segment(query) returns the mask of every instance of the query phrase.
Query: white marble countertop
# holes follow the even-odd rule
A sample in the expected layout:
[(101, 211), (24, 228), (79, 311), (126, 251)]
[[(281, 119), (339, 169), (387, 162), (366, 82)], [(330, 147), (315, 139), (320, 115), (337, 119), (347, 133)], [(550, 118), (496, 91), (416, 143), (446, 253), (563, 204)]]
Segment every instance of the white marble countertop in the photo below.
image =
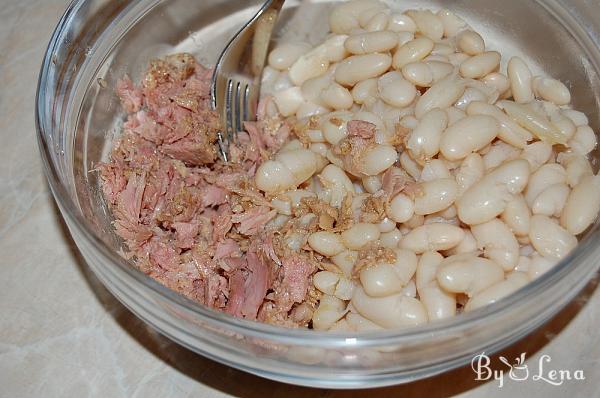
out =
[[(565, 309), (544, 327), (502, 353), (512, 361), (523, 352), (527, 352), (530, 380), (520, 382), (507, 379), (501, 389), (495, 381), (477, 382), (469, 366), (440, 376), (402, 386), (381, 389), (343, 392), (295, 387), (262, 379), (210, 361), (172, 343), (148, 328), (107, 292), (85, 265), (65, 228), (43, 177), (35, 138), (34, 121), (34, 93), (41, 59), (51, 32), (67, 4), (67, 0), (4, 0), (0, 9), (0, 128), (3, 140), (0, 150), (0, 331), (0, 396), (13, 397), (155, 397), (178, 396), (220, 397), (229, 396), (256, 397), (356, 397), (425, 396), (430, 397), (456, 395), (471, 397), (531, 396), (560, 397), (568, 395), (586, 397), (599, 396), (600, 364), (600, 291), (594, 281)], [(544, 369), (582, 370), (586, 380), (565, 382), (562, 386), (553, 386), (543, 381), (531, 379), (543, 354), (549, 355), (552, 361)]]

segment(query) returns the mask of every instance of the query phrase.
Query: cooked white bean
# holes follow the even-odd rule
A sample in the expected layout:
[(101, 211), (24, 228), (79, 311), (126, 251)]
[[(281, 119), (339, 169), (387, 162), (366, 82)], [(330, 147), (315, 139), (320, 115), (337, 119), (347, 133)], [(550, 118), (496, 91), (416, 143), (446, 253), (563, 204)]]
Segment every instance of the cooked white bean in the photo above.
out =
[(428, 10), (410, 10), (405, 13), (416, 23), (417, 30), (430, 39), (436, 41), (440, 40), (443, 36), (444, 32), (444, 26), (441, 19), (430, 11)]
[(572, 120), (565, 116), (561, 110), (557, 106), (545, 100), (543, 104), (547, 115), (549, 115), (551, 122), (565, 138), (566, 140), (570, 140), (575, 135), (577, 128)]
[(419, 178), (421, 174), (421, 168), (417, 162), (409, 155), (408, 151), (405, 151), (400, 154), (400, 163), (402, 167), (409, 175), (415, 179)]
[(500, 63), (500, 53), (493, 51), (489, 51), (474, 56), (461, 63), (459, 69), (462, 76), (466, 78), (478, 79), (483, 77), (496, 70)]
[(402, 238), (402, 235), (400, 231), (396, 228), (395, 229), (389, 232), (382, 233), (380, 237), (380, 241), (383, 247), (393, 249), (397, 248), (399, 243)]
[(470, 56), (469, 55), (464, 53), (459, 52), (457, 53), (451, 54), (447, 56), (448, 60), (449, 63), (458, 68), (462, 63), (470, 58)]
[(321, 119), (320, 127), (324, 137), (329, 144), (335, 145), (347, 136), (347, 122), (353, 119), (353, 115), (348, 112), (334, 112)]
[(540, 193), (550, 186), (555, 184), (566, 183), (567, 176), (566, 171), (560, 164), (553, 163), (549, 163), (540, 167), (536, 172), (532, 174), (525, 192), (525, 198), (529, 206), (531, 207), (534, 201)]
[(547, 117), (534, 109), (533, 107), (521, 104), (511, 101), (504, 100), (498, 102), (496, 105), (505, 110), (504, 111), (520, 125), (529, 131), (539, 139), (550, 142), (552, 144), (560, 143), (565, 145), (568, 137), (567, 137), (553, 125)]
[(555, 264), (556, 260), (547, 258), (542, 256), (537, 252), (530, 256), (530, 260), (529, 266), (527, 271), (528, 275), (531, 280), (535, 279), (543, 274), (552, 268)]
[(328, 69), (330, 64), (326, 54), (316, 49), (306, 54), (299, 57), (289, 69), (289, 76), (291, 81), (297, 86), (299, 86), (307, 80), (325, 74)]
[(461, 98), (460, 97), (454, 105), (454, 107), (464, 111), (470, 103), (475, 102), (484, 102), (488, 100), (487, 94), (480, 90), (476, 88), (471, 87), (467, 87)]
[(352, 0), (340, 4), (333, 9), (329, 16), (329, 23), (331, 31), (338, 34), (349, 34), (351, 31), (360, 27), (359, 22), (359, 16), (367, 12), (383, 11), (387, 8), (384, 4), (376, 0)]
[(302, 90), (298, 87), (292, 87), (287, 89), (275, 92), (274, 95), (274, 100), (281, 115), (287, 117), (295, 114), (298, 110), (300, 106), (304, 101), (304, 97), (302, 95)]
[(392, 57), (387, 54), (375, 54), (359, 55), (352, 56), (339, 63), (335, 72), (335, 78), (337, 82), (345, 86), (352, 86), (364, 80), (377, 77), (386, 72), (390, 67), (392, 63)]
[(405, 65), (401, 68), (402, 74), (405, 79), (418, 86), (423, 87), (429, 87), (433, 81), (433, 71), (427, 63), (423, 62), (412, 62)]
[(398, 158), (398, 155), (394, 147), (387, 145), (375, 145), (368, 149), (365, 153), (362, 159), (362, 163), (359, 168), (362, 173), (368, 176), (372, 176), (380, 174), (386, 170), (394, 164)]
[(495, 303), (502, 298), (511, 294), (523, 287), (529, 282), (529, 278), (527, 274), (522, 272), (513, 272), (504, 280), (496, 284), (485, 289), (477, 294), (468, 301), (465, 307), (465, 311), (471, 311), (489, 304)]
[(389, 72), (379, 78), (378, 83), (378, 91), (381, 99), (390, 105), (399, 108), (405, 107), (411, 104), (416, 97), (417, 91), (414, 85), (409, 81), (404, 79), (401, 73), (393, 71), (395, 72)]
[(456, 76), (452, 75), (437, 82), (418, 99), (415, 106), (415, 116), (420, 120), (429, 110), (436, 108), (444, 109), (449, 107), (457, 101), (462, 95), (466, 87), (464, 81)]
[(448, 118), (446, 113), (440, 109), (434, 108), (423, 115), (417, 127), (411, 132), (406, 145), (414, 159), (429, 159), (433, 157), (438, 153), (442, 134), (446, 128), (448, 123)]
[(581, 154), (586, 155), (591, 152), (596, 148), (597, 144), (597, 138), (593, 130), (588, 126), (581, 126), (577, 128), (575, 134), (572, 139), (568, 140), (568, 145), (572, 150)]
[(347, 38), (344, 45), (347, 51), (356, 55), (360, 55), (374, 53), (382, 53), (394, 49), (398, 44), (398, 36), (396, 33), (388, 31), (375, 31), (371, 32), (361, 33), (352, 35)]
[(415, 35), (413, 33), (407, 32), (399, 32), (398, 35), (398, 48), (402, 47), (402, 46), (411, 41), (415, 39)]
[(445, 252), (446, 255), (453, 255), (467, 253), (473, 253), (478, 251), (478, 245), (476, 240), (471, 231), (467, 229), (463, 229), (465, 235), (462, 241), (458, 245), (451, 249)]
[(567, 183), (572, 188), (576, 186), (580, 182), (583, 177), (593, 175), (593, 171), (589, 162), (586, 157), (577, 153), (569, 152), (564, 152), (559, 154), (557, 160), (565, 167), (567, 175)]
[(458, 187), (454, 179), (448, 178), (443, 179), (438, 179), (430, 181), (422, 182), (419, 186), (421, 194), (415, 197), (415, 204), (414, 208), (415, 214), (425, 215), (437, 212), (446, 209), (456, 200)]
[(255, 181), (257, 188), (263, 191), (270, 193), (280, 192), (290, 188), (294, 187), (295, 178), (291, 171), (282, 163), (278, 161), (269, 160), (260, 165), (256, 172)]
[(365, 223), (358, 223), (353, 226), (349, 229), (343, 232), (342, 232), (341, 236), (346, 247), (352, 250), (358, 250), (371, 242), (378, 240), (380, 236), (380, 232), (375, 224)]
[(471, 297), (502, 280), (504, 276), (503, 268), (491, 260), (479, 257), (473, 254), (466, 253), (452, 256), (445, 258), (439, 266), (436, 276), (438, 284), (445, 290), (452, 293), (464, 293)]
[(566, 204), (561, 216), (561, 225), (569, 231), (572, 235), (577, 235), (583, 232), (595, 221), (600, 210), (600, 176), (587, 176), (582, 178), (580, 182), (573, 189), (567, 199)]
[(310, 45), (306, 43), (286, 43), (279, 45), (270, 52), (268, 59), (268, 64), (275, 69), (283, 71), (289, 68), (304, 54), (310, 51), (311, 49)]
[(444, 37), (452, 37), (457, 35), (461, 31), (467, 27), (467, 25), (464, 20), (449, 10), (445, 9), (441, 9), (437, 14), (441, 21), (444, 27)]
[(532, 87), (535, 94), (538, 97), (551, 102), (557, 105), (568, 105), (571, 100), (571, 95), (569, 89), (559, 80), (537, 76), (532, 80)]
[(401, 292), (414, 275), (417, 268), (417, 258), (414, 252), (395, 248), (396, 260), (394, 264), (379, 263), (361, 270), (360, 279), (363, 288), (368, 295), (372, 297), (382, 297), (387, 296)]
[(529, 235), (532, 246), (541, 254), (547, 257), (561, 259), (567, 255), (577, 244), (577, 238), (563, 228), (557, 223), (553, 221), (549, 217), (540, 215), (534, 215), (531, 219), (531, 223)]
[(329, 295), (323, 295), (319, 302), (319, 306), (312, 315), (312, 325), (315, 330), (328, 330), (340, 319), (345, 315), (346, 311), (344, 302), (336, 297)]
[(440, 179), (445, 179), (454, 178), (443, 161), (439, 159), (433, 159), (426, 162), (422, 170), (421, 175), (419, 181), (424, 182)]
[(420, 256), (417, 267), (416, 274), (416, 282), (417, 290), (419, 291), (423, 288), (429, 285), (433, 282), (437, 282), (436, 277), (438, 268), (444, 258), (442, 255), (437, 252), (433, 251), (426, 251)]
[(562, 109), (562, 113), (572, 121), (577, 127), (582, 126), (588, 125), (589, 123), (587, 116), (583, 113), (572, 109)]
[(415, 213), (409, 220), (402, 224), (401, 229), (402, 234), (406, 234), (411, 231), (410, 230), (418, 227), (423, 225), (425, 217), (421, 215), (416, 215)]
[(465, 191), (477, 182), (482, 179), (485, 174), (485, 165), (481, 156), (477, 153), (472, 153), (465, 158), (462, 163), (456, 174), (456, 179), (458, 186), (458, 196), (462, 196)]
[(316, 251), (321, 254), (329, 257), (334, 256), (340, 253), (346, 249), (346, 247), (342, 238), (340, 235), (332, 232), (324, 231), (320, 231), (311, 234), (308, 239), (308, 243), (312, 249)]
[(367, 24), (366, 23), (365, 29), (369, 32), (383, 31), (387, 29), (389, 25), (390, 21), (390, 17), (387, 13), (383, 12), (379, 12), (371, 18)]
[(304, 101), (300, 106), (297, 111), (295, 115), (297, 120), (307, 119), (314, 116), (324, 115), (331, 111), (329, 109), (312, 102), (308, 101)]
[(550, 186), (543, 190), (534, 200), (531, 208), (533, 213), (542, 215), (559, 217), (567, 201), (570, 191), (569, 186), (565, 183), (559, 183)]
[(346, 110), (351, 108), (354, 102), (352, 95), (348, 89), (336, 83), (333, 83), (326, 89), (321, 93), (321, 97), (325, 105), (330, 108), (337, 110)]
[(362, 185), (364, 188), (366, 192), (373, 194), (381, 189), (382, 185), (381, 177), (379, 176), (369, 176), (367, 177), (363, 177), (361, 180)]
[(385, 328), (398, 328), (416, 326), (427, 322), (427, 313), (425, 308), (420, 301), (412, 297), (408, 297), (401, 293), (384, 297), (375, 298), (371, 297), (361, 288), (357, 288), (354, 292), (351, 302), (353, 306), (362, 316), (375, 323)]
[(293, 181), (296, 186), (310, 178), (317, 171), (318, 155), (307, 149), (302, 148), (291, 151), (280, 152), (280, 153), (276, 155), (275, 160), (280, 162), (289, 169), (294, 177)]
[(406, 32), (415, 33), (417, 28), (415, 22), (408, 16), (403, 14), (397, 13), (393, 13), (390, 18), (389, 23), (387, 29), (394, 32)]
[(498, 121), (499, 127), (498, 138), (517, 148), (525, 148), (527, 142), (533, 139), (532, 133), (520, 126), (497, 107), (482, 101), (475, 101), (470, 103), (466, 109), (467, 115), (485, 115), (493, 117)]
[(526, 103), (532, 101), (534, 98), (532, 83), (532, 74), (526, 63), (519, 57), (515, 56), (509, 60), (507, 70), (514, 101), (518, 103)]
[(519, 256), (519, 243), (507, 225), (497, 218), (487, 222), (472, 226), (471, 230), (480, 248), (484, 250), (484, 256), (495, 262), (499, 265), (506, 271), (511, 271), (517, 264)]
[(393, 59), (393, 67), (398, 70), (407, 64), (412, 62), (416, 62), (421, 60), (430, 54), (434, 46), (434, 42), (430, 39), (426, 37), (419, 37), (406, 43), (399, 47), (394, 54)]
[(340, 275), (336, 273), (328, 271), (320, 271), (315, 273), (313, 277), (313, 282), (315, 287), (322, 292), (329, 295), (334, 295), (337, 285), (340, 280)]
[(485, 50), (485, 43), (482, 37), (477, 33), (471, 30), (465, 30), (457, 35), (457, 46), (458, 50), (470, 55), (477, 55), (483, 53)]
[(505, 209), (508, 202), (512, 199), (513, 195), (520, 193), (527, 185), (530, 175), (528, 162), (522, 159), (518, 159), (506, 163), (500, 166), (485, 176), (480, 181), (469, 188), (456, 202), (458, 213), (460, 220), (469, 225), (479, 224), (490, 220), (501, 214)]
[(449, 45), (442, 42), (439, 42), (435, 43), (433, 50), (432, 48), (431, 56), (446, 56), (454, 53), (455, 51), (454, 47)]
[(481, 79), (485, 84), (496, 89), (500, 95), (504, 94), (506, 92), (510, 89), (510, 82), (507, 76), (501, 73), (497, 72), (492, 72)]
[(419, 297), (427, 311), (429, 321), (445, 319), (456, 315), (456, 298), (454, 294), (447, 292), (440, 288), (438, 284), (436, 283), (424, 287), (419, 290)]
[(409, 220), (413, 215), (415, 206), (413, 201), (409, 197), (402, 193), (399, 193), (392, 199), (386, 209), (386, 212), (389, 218), (399, 223), (403, 223)]
[(352, 275), (353, 269), (358, 257), (358, 252), (349, 250), (345, 250), (331, 257), (332, 262), (342, 271), (345, 277), (351, 277)]
[(416, 253), (422, 253), (426, 251), (437, 251), (450, 249), (460, 243), (464, 236), (464, 231), (460, 228), (456, 226), (444, 223), (434, 223), (417, 227), (404, 236), (398, 247), (414, 251)]
[(331, 73), (327, 73), (327, 74), (309, 79), (302, 83), (301, 88), (302, 95), (305, 100), (313, 102), (323, 106), (325, 106), (325, 104), (322, 100), (321, 96), (324, 90), (328, 88), (333, 82), (333, 77)]
[(519, 149), (502, 141), (498, 141), (492, 145), (490, 149), (483, 157), (484, 163), (487, 170), (493, 169), (506, 161), (515, 159), (519, 157), (521, 152)]
[(447, 62), (438, 61), (430, 60), (426, 60), (425, 62), (429, 67), (431, 71), (432, 75), (432, 83), (436, 83), (442, 79), (446, 77), (452, 73), (454, 69), (453, 65)]
[(282, 196), (284, 197), (276, 197), (271, 200), (271, 207), (276, 210), (277, 210), (278, 213), (289, 216), (292, 215), (292, 210), (291, 201), (288, 197)]
[(502, 219), (517, 237), (528, 235), (530, 228), (530, 224), (531, 212), (523, 195), (519, 194), (514, 196), (507, 204), (505, 209), (501, 216)]
[(369, 105), (375, 102), (378, 96), (378, 79), (374, 78), (364, 80), (356, 84), (352, 90), (352, 94), (354, 101), (358, 104), (364, 104)]
[(481, 149), (493, 141), (499, 131), (499, 124), (496, 119), (490, 116), (480, 115), (472, 115), (460, 120), (446, 129), (442, 135), (440, 142), (440, 150), (444, 157), (450, 160), (458, 160), (463, 159), (471, 153)]
[(548, 162), (552, 154), (552, 146), (550, 143), (543, 141), (538, 141), (532, 143), (525, 146), (521, 154), (521, 157), (529, 162), (532, 173), (536, 171), (544, 164)]

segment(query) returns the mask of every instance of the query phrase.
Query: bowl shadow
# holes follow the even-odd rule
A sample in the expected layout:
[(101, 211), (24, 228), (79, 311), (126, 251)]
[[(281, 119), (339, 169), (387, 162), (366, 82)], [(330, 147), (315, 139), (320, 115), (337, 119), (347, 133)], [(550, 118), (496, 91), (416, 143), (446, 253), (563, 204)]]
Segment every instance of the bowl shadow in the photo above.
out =
[[(492, 383), (496, 381), (477, 381), (470, 364), (426, 379), (400, 385), (373, 389), (351, 390), (336, 390), (302, 387), (269, 380), (235, 369), (204, 357), (181, 346), (160, 334), (141, 320), (118, 301), (102, 284), (87, 265), (75, 244), (52, 197), (54, 213), (57, 222), (61, 227), (65, 242), (69, 245), (71, 254), (86, 282), (98, 301), (114, 319), (124, 331), (164, 364), (211, 389), (237, 397), (248, 398), (264, 398), (284, 396), (289, 397), (365, 398), (375, 396), (390, 396), (417, 397), (426, 396), (430, 398), (453, 396), (480, 387), (485, 383)], [(522, 353), (526, 353), (528, 358), (534, 355), (560, 334), (587, 304), (600, 282), (600, 278), (596, 275), (575, 298), (549, 321), (525, 337), (490, 357), (492, 370), (508, 370), (500, 361), (498, 357), (503, 356), (512, 361)]]

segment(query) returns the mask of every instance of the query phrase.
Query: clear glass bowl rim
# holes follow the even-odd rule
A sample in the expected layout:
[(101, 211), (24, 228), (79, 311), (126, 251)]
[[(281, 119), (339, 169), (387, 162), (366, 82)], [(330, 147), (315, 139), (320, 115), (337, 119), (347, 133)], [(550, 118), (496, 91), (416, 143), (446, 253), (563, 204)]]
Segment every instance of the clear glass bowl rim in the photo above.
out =
[[(575, 268), (585, 266), (584, 261), (600, 242), (600, 234), (597, 224), (593, 229), (578, 245), (572, 252), (551, 270), (508, 297), (477, 310), (448, 319), (413, 328), (356, 334), (323, 332), (304, 329), (290, 329), (237, 318), (221, 312), (207, 308), (165, 287), (132, 266), (97, 237), (80, 212), (61, 180), (60, 174), (52, 160), (51, 148), (46, 140), (47, 115), (52, 115), (46, 101), (48, 82), (48, 72), (55, 49), (61, 45), (59, 38), (65, 32), (72, 17), (88, 0), (73, 0), (63, 14), (52, 35), (44, 56), (39, 77), (35, 101), (35, 117), (37, 140), (43, 163), (44, 171), (55, 199), (70, 228), (75, 228), (105, 261), (116, 266), (118, 270), (183, 309), (216, 326), (252, 337), (268, 339), (275, 342), (328, 347), (343, 346), (363, 347), (393, 344), (404, 345), (418, 342), (422, 344), (427, 340), (435, 340), (436, 336), (448, 334), (459, 334), (488, 319), (516, 311), (535, 298), (538, 293), (558, 283), (565, 283), (569, 274), (574, 272)], [(579, 31), (576, 37), (585, 50), (599, 52), (595, 42), (571, 14), (555, 0), (546, 0), (546, 3), (553, 3), (553, 9), (560, 7), (565, 14), (561, 17), (571, 19), (569, 27), (577, 26)], [(599, 264), (587, 274), (589, 279), (598, 270)], [(583, 287), (582, 281), (572, 281), (571, 285)], [(149, 7), (154, 7), (163, 0), (154, 0)], [(555, 314), (561, 308), (555, 308)]]

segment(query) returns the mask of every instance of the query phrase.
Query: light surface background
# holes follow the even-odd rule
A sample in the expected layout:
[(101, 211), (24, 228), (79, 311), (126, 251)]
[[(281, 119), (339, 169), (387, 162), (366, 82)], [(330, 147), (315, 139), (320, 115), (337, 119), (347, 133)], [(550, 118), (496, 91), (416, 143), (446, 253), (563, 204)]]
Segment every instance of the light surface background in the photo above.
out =
[(35, 139), (34, 114), (34, 95), (41, 60), (52, 31), (67, 4), (66, 0), (3, 0), (0, 9), (0, 373), (0, 397), (221, 397), (230, 396), (253, 397), (435, 397), (461, 394), (465, 397), (599, 397), (600, 371), (600, 289), (592, 282), (579, 297), (546, 326), (501, 354), (513, 361), (522, 352), (527, 352), (527, 365), (535, 372), (540, 356), (547, 353), (552, 359), (551, 366), (557, 369), (583, 369), (587, 381), (566, 383), (558, 388), (542, 382), (506, 382), (501, 390), (494, 381), (486, 383), (474, 381), (470, 366), (431, 379), (402, 386), (373, 390), (343, 392), (295, 387), (262, 379), (207, 360), (161, 337), (147, 327), (110, 295), (87, 269), (62, 222), (43, 176)]

